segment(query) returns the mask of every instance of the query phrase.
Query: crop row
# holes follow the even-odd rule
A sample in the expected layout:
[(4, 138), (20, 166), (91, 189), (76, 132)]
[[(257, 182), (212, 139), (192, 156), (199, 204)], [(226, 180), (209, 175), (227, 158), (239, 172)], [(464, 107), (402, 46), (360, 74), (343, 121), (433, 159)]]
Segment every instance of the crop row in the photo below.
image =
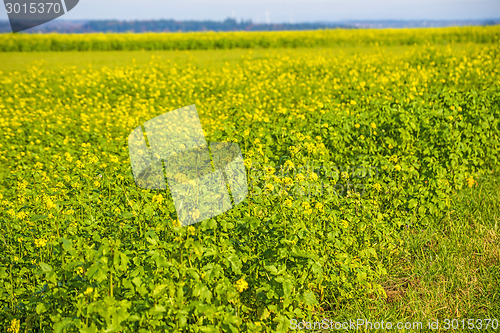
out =
[(101, 34), (103, 33), (74, 35), (44, 34), (0, 34), (0, 52), (65, 51), (75, 50), (80, 51), (139, 50), (186, 50), (209, 49), (256, 48), (288, 48), (326, 46), (345, 46), (349, 45), (368, 46), (431, 44), (462, 43), (472, 42), (477, 43), (499, 43), (500, 27), (469, 27), (463, 28), (429, 29), (404, 30), (400, 29), (374, 30), (345, 30), (341, 29), (314, 31), (285, 32), (232, 32), (216, 33), (212, 32), (192, 33)]

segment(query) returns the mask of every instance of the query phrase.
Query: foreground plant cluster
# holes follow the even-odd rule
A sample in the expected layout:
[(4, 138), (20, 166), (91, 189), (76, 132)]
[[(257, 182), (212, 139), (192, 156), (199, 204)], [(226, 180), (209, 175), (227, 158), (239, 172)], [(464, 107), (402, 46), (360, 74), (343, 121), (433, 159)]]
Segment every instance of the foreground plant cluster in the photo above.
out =
[[(35, 66), (19, 72), (0, 73), (0, 206), (0, 324), (11, 332), (38, 329), (42, 331), (118, 332), (187, 331), (287, 331), (291, 318), (315, 319), (353, 299), (386, 297), (378, 282), (385, 276), (387, 263), (397, 257), (404, 245), (400, 233), (403, 228), (416, 228), (444, 216), (451, 207), (450, 196), (464, 187), (473, 187), (479, 174), (498, 164), (500, 127), (499, 44), (482, 41), (457, 44), (433, 36), (434, 43), (408, 47), (395, 54), (375, 46), (353, 54), (340, 53), (338, 49), (311, 49), (294, 54), (282, 49), (271, 50), (265, 57), (255, 57), (250, 50), (237, 60), (214, 66), (181, 65), (154, 59), (146, 66), (131, 64), (94, 69), (69, 67), (59, 70)], [(243, 203), (221, 216), (187, 227), (179, 227), (170, 192), (136, 188), (128, 157), (127, 136), (135, 127), (160, 114), (195, 103), (208, 141), (231, 141), (240, 144), (248, 172), (249, 196)], [(493, 29), (477, 30), (494, 40), (499, 34)], [(377, 38), (377, 32), (358, 32), (360, 39)]]

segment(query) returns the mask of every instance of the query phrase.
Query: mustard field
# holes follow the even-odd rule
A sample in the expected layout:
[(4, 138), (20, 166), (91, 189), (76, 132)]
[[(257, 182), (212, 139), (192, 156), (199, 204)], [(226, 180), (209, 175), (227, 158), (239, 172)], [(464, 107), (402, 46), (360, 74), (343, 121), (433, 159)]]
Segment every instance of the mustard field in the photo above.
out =
[[(0, 34), (0, 326), (7, 332), (252, 332), (289, 331), (291, 319), (312, 320), (331, 318), (348, 303), (361, 299), (376, 305), (388, 298), (384, 284), (389, 268), (405, 251), (404, 230), (421, 230), (431, 223), (439, 223), (454, 210), (455, 195), (475, 188), (483, 175), (498, 169), (500, 150), (500, 28), (486, 28), (391, 30), (339, 30), (308, 32), (263, 33), (108, 35), (46, 35)], [(127, 140), (132, 129), (161, 114), (195, 103), (208, 142), (238, 142), (246, 164), (249, 193), (244, 201), (226, 213), (186, 228), (179, 226), (170, 191), (137, 188), (131, 170)]]

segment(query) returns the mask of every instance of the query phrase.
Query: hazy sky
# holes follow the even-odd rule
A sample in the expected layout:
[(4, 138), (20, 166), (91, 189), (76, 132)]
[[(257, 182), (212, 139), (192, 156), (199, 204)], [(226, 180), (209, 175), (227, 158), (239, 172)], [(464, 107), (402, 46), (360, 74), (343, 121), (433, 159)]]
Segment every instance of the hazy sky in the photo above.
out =
[[(233, 17), (237, 19), (251, 19), (255, 22), (293, 22), (316, 21), (358, 20), (371, 19), (475, 19), (496, 18), (500, 17), (500, 0), (384, 0), (380, 1), (372, 0), (178, 0), (174, 1), (168, 0), (80, 0), (79, 4), (70, 12), (63, 19), (121, 19), (125, 20), (144, 19), (175, 19), (179, 20), (196, 19), (222, 20), (228, 17)], [(7, 20), (5, 7), (1, 5), (0, 20)]]

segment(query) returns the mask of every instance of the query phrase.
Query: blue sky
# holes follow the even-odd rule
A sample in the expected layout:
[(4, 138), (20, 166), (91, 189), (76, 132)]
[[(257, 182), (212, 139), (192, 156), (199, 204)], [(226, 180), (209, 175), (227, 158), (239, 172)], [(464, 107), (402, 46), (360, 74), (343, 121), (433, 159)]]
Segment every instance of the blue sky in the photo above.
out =
[[(80, 0), (79, 4), (70, 12), (63, 19), (120, 19), (124, 20), (143, 19), (175, 19), (179, 20), (196, 19), (222, 20), (228, 17), (233, 17), (237, 19), (251, 19), (255, 22), (289, 22), (359, 20), (398, 19), (475, 19), (496, 18), (500, 17), (500, 0), (385, 0), (379, 1), (369, 0), (198, 0)], [(1, 5), (0, 20), (7, 20), (5, 7)]]

